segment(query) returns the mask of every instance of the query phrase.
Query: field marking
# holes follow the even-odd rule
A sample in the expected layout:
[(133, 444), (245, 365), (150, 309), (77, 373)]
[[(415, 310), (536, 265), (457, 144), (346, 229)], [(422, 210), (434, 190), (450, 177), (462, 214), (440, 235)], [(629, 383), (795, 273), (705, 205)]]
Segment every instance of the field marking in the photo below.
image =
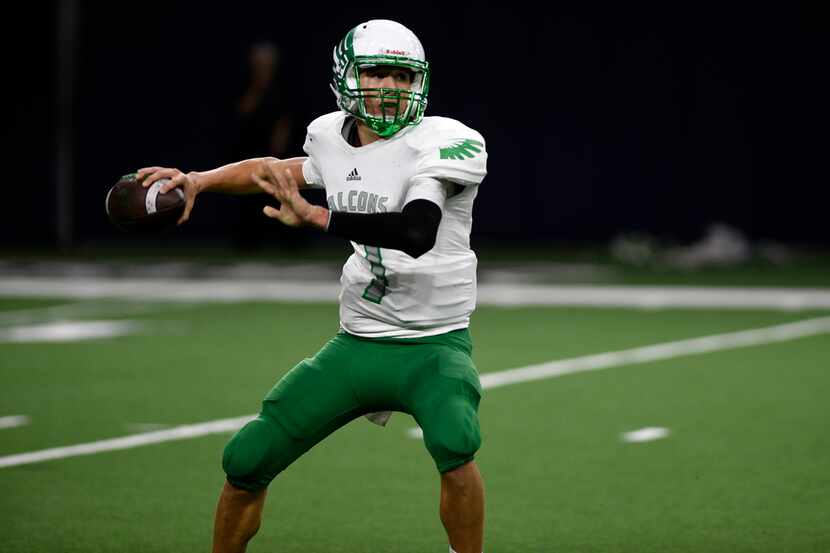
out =
[[(830, 317), (822, 317), (755, 329), (708, 336), (556, 361), (480, 375), (482, 387), (488, 389), (517, 383), (557, 377), (571, 374), (691, 355), (786, 341), (823, 334), (830, 332)], [(170, 429), (70, 446), (0, 457), (0, 468), (141, 446), (170, 441), (194, 438), (211, 434), (231, 432), (238, 429), (255, 415), (246, 416), (175, 427)]]
[[(556, 306), (611, 307), (650, 309), (673, 308), (762, 309), (789, 310), (830, 309), (830, 290), (818, 288), (648, 286), (500, 284), (478, 283), (478, 305), (511, 306)], [(337, 302), (341, 287), (336, 281), (268, 280), (196, 279), (136, 279), (96, 278), (87, 276), (83, 278), (13, 277), (0, 278), (0, 297), (56, 297), (78, 299), (118, 299), (138, 301), (213, 302), (274, 301), (297, 302)]]
[(63, 447), (54, 448), (26, 453), (0, 457), (0, 468), (15, 466), (84, 455), (89, 455), (107, 451), (121, 450), (159, 443), (194, 438), (211, 434), (231, 432), (240, 428), (256, 415), (223, 419), (196, 424), (179, 426), (166, 430), (151, 432)]
[(132, 433), (145, 433), (162, 430), (169, 429), (172, 425), (168, 424), (156, 423), (145, 423), (136, 422), (132, 423), (126, 423), (125, 426), (128, 431)]
[(0, 429), (5, 429), (28, 425), (31, 419), (27, 416), (23, 415), (15, 415), (13, 416), (6, 416), (0, 417)]
[(115, 320), (111, 321), (99, 320), (97, 321), (57, 321), (40, 324), (0, 328), (0, 343), (13, 343), (70, 342), (122, 336), (138, 332), (144, 325), (135, 321)]
[(621, 436), (621, 440), (628, 443), (643, 443), (665, 438), (670, 435), (669, 429), (662, 427), (648, 427), (624, 433)]
[(418, 426), (407, 429), (406, 434), (409, 438), (416, 439), (423, 439), (423, 430)]
[(830, 332), (830, 317), (821, 317), (796, 322), (755, 329), (707, 336), (585, 356), (493, 372), (483, 374), (480, 378), (483, 389), (490, 388), (583, 372), (605, 369), (613, 367), (668, 359), (676, 357), (779, 342), (823, 334)]

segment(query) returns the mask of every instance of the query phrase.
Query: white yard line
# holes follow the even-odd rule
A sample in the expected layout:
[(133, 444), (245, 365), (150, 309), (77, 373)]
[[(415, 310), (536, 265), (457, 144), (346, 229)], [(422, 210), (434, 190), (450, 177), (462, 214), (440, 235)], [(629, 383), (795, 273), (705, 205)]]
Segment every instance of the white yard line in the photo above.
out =
[(256, 415), (223, 419), (197, 424), (178, 426), (170, 429), (133, 435), (71, 446), (54, 448), (26, 453), (0, 457), (0, 468), (22, 465), (77, 456), (94, 454), (102, 452), (126, 449), (164, 442), (188, 439), (218, 433), (233, 432), (242, 426)]
[(574, 373), (591, 371), (626, 365), (662, 360), (683, 356), (786, 341), (830, 332), (830, 317), (823, 317), (743, 331), (701, 337), (585, 356), (483, 374), (480, 378), (483, 389), (542, 379), (552, 378)]
[[(605, 286), (498, 284), (479, 283), (477, 304), (505, 306), (586, 306), (594, 307), (659, 308), (773, 309), (781, 310), (830, 309), (830, 290), (817, 288), (707, 287), (670, 286)], [(333, 281), (198, 279), (148, 279), (9, 277), (0, 279), (0, 297), (54, 297), (78, 299), (95, 299), (112, 298), (147, 301), (206, 302), (270, 301), (305, 302), (337, 301), (340, 288), (338, 283)]]
[[(779, 342), (823, 334), (830, 333), (830, 317), (822, 317), (802, 321), (743, 331), (708, 336), (556, 361), (481, 375), (482, 386), (489, 389), (517, 383), (556, 377), (581, 372), (591, 371), (678, 357)], [(134, 447), (235, 431), (254, 416), (247, 416), (176, 427), (171, 429), (70, 446), (0, 457), (0, 468)]]
[(125, 426), (128, 431), (132, 433), (145, 433), (169, 429), (172, 425), (168, 424), (156, 423), (127, 423)]
[(5, 429), (17, 427), (22, 426), (29, 424), (30, 420), (29, 416), (21, 415), (15, 415), (13, 416), (6, 416), (0, 417), (0, 429)]

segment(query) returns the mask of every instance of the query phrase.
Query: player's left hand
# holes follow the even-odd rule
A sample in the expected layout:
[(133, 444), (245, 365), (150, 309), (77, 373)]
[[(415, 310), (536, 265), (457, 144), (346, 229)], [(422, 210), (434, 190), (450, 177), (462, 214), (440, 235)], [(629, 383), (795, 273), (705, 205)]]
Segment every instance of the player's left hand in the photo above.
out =
[(252, 176), (253, 180), (267, 193), (276, 198), (281, 204), (279, 209), (269, 206), (264, 206), (263, 211), (266, 216), (277, 219), (284, 224), (291, 227), (314, 226), (325, 230), (328, 222), (328, 209), (313, 205), (306, 201), (299, 192), (299, 186), (289, 170), (279, 161), (264, 161), (261, 172), (261, 176), (255, 172)]

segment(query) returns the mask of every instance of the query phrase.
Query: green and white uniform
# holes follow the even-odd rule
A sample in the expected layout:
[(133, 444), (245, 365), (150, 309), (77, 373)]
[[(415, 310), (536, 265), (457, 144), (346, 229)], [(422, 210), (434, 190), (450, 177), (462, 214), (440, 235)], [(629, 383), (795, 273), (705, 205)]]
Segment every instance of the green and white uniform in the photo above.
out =
[(347, 115), (341, 111), (319, 117), (309, 125), (304, 149), (309, 156), (303, 167), (304, 178), (310, 186), (324, 187), (330, 210), (368, 213), (383, 212), (400, 212), (407, 203), (416, 199), (427, 199), (442, 207), (442, 217), (434, 248), (417, 259), (397, 250), (385, 249), (352, 242), (354, 252), (344, 265), (341, 279), (340, 316), (342, 328), (351, 334), (368, 338), (385, 337), (415, 338), (439, 334), (467, 327), (476, 302), (476, 256), (470, 248), (473, 203), (486, 172), (487, 155), (481, 135), (455, 120), (441, 117), (425, 117), (419, 125), (405, 128), (390, 138), (357, 148), (350, 145), (343, 136), (342, 131)]
[[(450, 471), (472, 460), (481, 443), (478, 415), (481, 387), (471, 355), (472, 343), (467, 327), (476, 301), (476, 257), (470, 247), (473, 202), (486, 172), (487, 155), (481, 134), (450, 118), (423, 117), (430, 74), (421, 43), (409, 30), (394, 21), (374, 20), (355, 26), (335, 48), (333, 88), (341, 111), (320, 117), (310, 124), (304, 148), (309, 157), (302, 168), (307, 183), (325, 189), (330, 210), (363, 213), (399, 212), (411, 200), (428, 199), (442, 208), (442, 217), (433, 249), (416, 259), (400, 251), (353, 242), (354, 251), (345, 264), (341, 278), (340, 313), (341, 331), (313, 357), (303, 360), (281, 378), (263, 400), (260, 414), (237, 433), (226, 446), (222, 462), (229, 482), (242, 489), (259, 490), (307, 450), (352, 419), (365, 415), (382, 424), (385, 412), (400, 411), (411, 414), (423, 430), (424, 442), (439, 472)], [(410, 89), (360, 89), (359, 69), (376, 65), (404, 66), (414, 74)], [(356, 117), (385, 139), (357, 148), (350, 145), (343, 133)], [(396, 106), (394, 117), (369, 115), (364, 101), (371, 97)]]

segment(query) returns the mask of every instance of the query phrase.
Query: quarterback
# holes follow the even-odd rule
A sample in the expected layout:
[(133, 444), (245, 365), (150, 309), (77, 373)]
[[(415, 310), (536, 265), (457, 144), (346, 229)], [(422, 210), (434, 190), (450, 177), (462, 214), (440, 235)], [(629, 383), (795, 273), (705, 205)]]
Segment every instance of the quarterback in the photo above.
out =
[[(335, 430), (361, 415), (382, 426), (394, 410), (412, 415), (423, 430), (424, 441), (440, 475), (440, 515), (452, 553), (481, 553), (483, 548), (484, 494), (482, 479), (474, 459), (481, 443), (478, 415), (481, 387), (471, 356), (472, 345), (468, 327), (476, 299), (476, 257), (469, 245), (473, 203), (486, 172), (487, 153), (481, 134), (453, 119), (425, 116), (431, 72), (421, 43), (409, 29), (393, 21), (371, 20), (352, 28), (334, 49), (333, 89), (340, 110), (320, 117), (309, 124), (304, 149), (306, 156), (283, 160), (271, 158), (249, 159), (208, 171), (184, 173), (174, 168), (148, 167), (138, 171), (145, 187), (162, 178), (170, 178), (160, 192), (182, 187), (187, 201), (180, 223), (188, 220), (197, 194), (207, 191), (242, 194), (265, 191), (279, 200), (280, 208), (264, 207), (264, 214), (289, 226), (310, 226), (349, 240), (354, 250), (342, 269), (340, 303), (340, 332), (312, 357), (297, 363), (265, 396), (260, 413), (231, 438), (222, 456), (226, 480), (216, 509), (213, 552), (242, 552), (259, 527), (268, 485), (281, 471)], [(328, 207), (309, 204), (300, 194), (300, 188), (323, 188)]]

